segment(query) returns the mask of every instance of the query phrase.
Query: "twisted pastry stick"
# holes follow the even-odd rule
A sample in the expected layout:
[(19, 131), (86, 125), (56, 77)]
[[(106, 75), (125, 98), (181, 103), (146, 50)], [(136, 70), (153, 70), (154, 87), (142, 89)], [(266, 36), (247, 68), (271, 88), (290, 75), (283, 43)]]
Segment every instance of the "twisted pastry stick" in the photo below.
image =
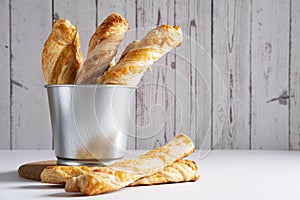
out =
[(193, 142), (190, 138), (182, 134), (178, 135), (171, 141), (166, 145), (162, 147), (152, 150), (147, 153), (140, 156), (139, 158), (126, 160), (115, 163), (112, 166), (102, 167), (100, 171), (94, 172), (89, 172), (79, 176), (67, 180), (65, 187), (66, 191), (76, 191), (80, 190), (83, 194), (88, 195), (92, 195), (99, 194), (120, 189), (129, 185), (141, 178), (152, 175), (153, 174), (164, 169), (165, 166), (169, 166), (176, 161), (192, 153), (195, 149)]
[(45, 183), (60, 184), (65, 184), (65, 182), (73, 177), (76, 177), (80, 175), (84, 174), (88, 172), (92, 172), (93, 171), (92, 168), (90, 168), (86, 166), (49, 166), (43, 170), (40, 176), (41, 178), (41, 182)]
[(198, 168), (195, 162), (191, 160), (179, 160), (164, 168), (165, 169), (158, 172), (149, 176), (144, 177), (134, 182), (134, 183), (130, 184), (130, 186), (149, 185), (168, 183), (183, 182), (194, 181), (198, 180), (200, 176), (198, 170)]
[(120, 60), (130, 51), (134, 48), (136, 47), (139, 42), (139, 40), (133, 40), (132, 42), (127, 45), (121, 55)]
[(115, 66), (110, 67), (98, 81), (98, 83), (103, 84), (110, 84), (131, 85), (136, 86), (140, 81), (146, 69), (165, 54), (182, 43), (182, 32), (180, 26), (175, 26), (163, 25), (152, 30), (132, 49), (122, 58), (118, 62)]
[[(137, 46), (137, 45), (139, 42), (139, 40), (135, 40), (133, 41), (126, 46), (124, 51), (123, 51), (121, 55), (120, 60), (126, 55), (127, 55), (127, 53)], [(151, 65), (146, 69), (150, 72), (152, 72)], [(112, 66), (109, 67), (111, 67), (115, 65), (114, 63)]]
[[(190, 160), (179, 160), (166, 167), (162, 170), (149, 176), (144, 177), (129, 185), (131, 186), (146, 185), (179, 182), (196, 181), (199, 177), (198, 168), (195, 162)], [(102, 172), (102, 167), (73, 166), (72, 166), (50, 166), (43, 170), (41, 176), (41, 180), (43, 183), (64, 184), (68, 180), (74, 177), (85, 174), (89, 172)], [(74, 188), (74, 192), (79, 192), (78, 188)]]
[(44, 45), (42, 56), (42, 67), (45, 79), (48, 84), (73, 84), (75, 80), (77, 71), (81, 66), (83, 62), (83, 57), (80, 48), (79, 34), (78, 36), (77, 26), (73, 26), (70, 21), (64, 19), (60, 19), (55, 21), (52, 31)]
[(124, 37), (125, 32), (129, 29), (128, 21), (120, 15), (116, 13), (113, 13), (105, 19), (97, 29), (90, 41), (89, 44), (87, 57), (84, 63), (82, 68), (78, 72), (75, 84), (97, 84), (97, 78), (103, 74), (105, 70), (109, 67), (110, 63), (113, 59), (117, 52), (117, 50)]

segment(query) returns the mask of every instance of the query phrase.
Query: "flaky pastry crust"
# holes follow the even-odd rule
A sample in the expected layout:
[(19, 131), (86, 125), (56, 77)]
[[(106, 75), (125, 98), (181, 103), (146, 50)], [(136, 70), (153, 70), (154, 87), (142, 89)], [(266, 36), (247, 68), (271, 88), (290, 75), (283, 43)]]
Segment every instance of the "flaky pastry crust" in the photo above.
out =
[(148, 32), (140, 42), (124, 56), (121, 58), (115, 66), (110, 67), (98, 81), (99, 84), (108, 84), (127, 85), (136, 86), (140, 81), (146, 69), (168, 52), (172, 49), (180, 45), (181, 45), (183, 39), (182, 34), (181, 28), (178, 26), (162, 25)]
[[(191, 181), (196, 181), (199, 177), (198, 167), (194, 161), (188, 160), (183, 160), (181, 159), (176, 161), (170, 165), (164, 168), (163, 170), (148, 176), (142, 178), (129, 185), (131, 186), (146, 185), (178, 182)], [(100, 172), (106, 170), (105, 168), (101, 167), (72, 166), (48, 166), (41, 174), (41, 180), (43, 183), (64, 184), (68, 180), (74, 177), (85, 174), (89, 172)], [(73, 192), (79, 192), (76, 186)]]
[(51, 33), (45, 43), (42, 55), (42, 67), (45, 79), (48, 84), (73, 84), (75, 80), (78, 69), (80, 68), (83, 62), (82, 54), (80, 48), (80, 41), (77, 29), (77, 26), (72, 25), (71, 22), (65, 19), (60, 19), (55, 22)]
[(98, 79), (110, 65), (110, 63), (116, 55), (118, 48), (120, 44), (124, 38), (125, 32), (129, 29), (129, 25), (126, 19), (117, 13), (113, 13), (105, 19), (97, 29), (91, 38), (89, 44), (87, 57), (84, 63), (82, 68), (78, 72), (76, 80), (76, 84), (96, 84)]
[(198, 170), (197, 163), (191, 160), (183, 160), (181, 159), (177, 161), (166, 167), (162, 170), (156, 173), (149, 176), (144, 177), (138, 180), (131, 184), (130, 185), (130, 186), (149, 185), (171, 183), (183, 182), (194, 181), (198, 180), (200, 176)]
[(190, 138), (182, 134), (177, 136), (166, 145), (162, 147), (152, 150), (140, 156), (139, 158), (133, 159), (124, 160), (102, 168), (96, 172), (89, 172), (84, 174), (77, 177), (74, 177), (66, 181), (65, 188), (67, 192), (79, 191), (86, 195), (92, 195), (99, 194), (120, 189), (129, 185), (133, 183), (139, 179), (144, 177), (149, 176), (163, 170), (165, 167), (170, 165), (176, 161), (183, 158), (191, 153), (195, 150), (194, 144)]

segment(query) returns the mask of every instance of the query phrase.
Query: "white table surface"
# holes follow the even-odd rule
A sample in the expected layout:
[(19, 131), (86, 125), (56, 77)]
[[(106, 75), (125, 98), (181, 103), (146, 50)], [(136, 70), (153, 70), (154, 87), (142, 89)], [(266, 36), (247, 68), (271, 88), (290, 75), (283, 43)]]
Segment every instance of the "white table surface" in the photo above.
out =
[[(223, 199), (238, 200), (253, 199), (300, 199), (300, 151), (233, 151), (224, 151), (216, 150), (211, 152), (208, 156), (203, 159), (199, 159), (199, 152), (195, 152), (189, 158), (197, 161), (201, 177), (197, 182), (193, 182), (150, 186), (128, 187), (115, 192), (89, 197), (79, 195), (76, 193), (66, 193), (63, 187), (28, 180), (18, 177), (17, 170), (20, 165), (28, 162), (55, 159), (54, 151), (10, 151), (2, 150), (0, 153), (1, 162), (0, 169), (0, 200), (11, 199), (101, 199), (173, 199), (199, 199), (204, 200)], [(127, 157), (137, 156), (128, 153)]]

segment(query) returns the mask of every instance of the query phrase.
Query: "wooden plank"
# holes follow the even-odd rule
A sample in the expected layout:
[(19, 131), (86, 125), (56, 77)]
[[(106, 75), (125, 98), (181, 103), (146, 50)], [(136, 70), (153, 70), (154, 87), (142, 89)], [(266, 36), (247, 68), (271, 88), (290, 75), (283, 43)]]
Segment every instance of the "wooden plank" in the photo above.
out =
[[(152, 73), (146, 72), (143, 77), (136, 94), (137, 94), (137, 103), (136, 119), (137, 149), (151, 149), (165, 144), (175, 135), (174, 128), (174, 118), (175, 114), (174, 105), (175, 97), (174, 78), (175, 72), (172, 66), (174, 62), (174, 55), (170, 54), (164, 56), (152, 66)], [(137, 38), (140, 39), (149, 31), (153, 28), (163, 24), (167, 24), (174, 25), (174, 2), (170, 0), (162, 1), (157, 1), (153, 0), (151, 1), (137, 1)]]
[(291, 47), (290, 54), (291, 52), (290, 59), (290, 98), (290, 150), (300, 150), (300, 55), (299, 57), (300, 51), (300, 37), (299, 39), (300, 31), (300, 2), (296, 0), (291, 0), (291, 28), (290, 49)]
[(78, 25), (78, 30), (80, 38), (81, 45), (81, 49), (84, 56), (85, 58), (87, 54), (88, 44), (90, 39), (95, 30), (96, 26), (96, 4), (95, 0), (87, 0), (83, 1), (79, 0), (66, 0), (62, 1), (58, 0), (54, 0), (54, 16), (56, 19), (59, 18), (64, 18), (70, 20), (72, 24), (77, 25)]
[(0, 32), (0, 61), (1, 65), (0, 82), (0, 106), (1, 114), (0, 116), (1, 132), (0, 149), (10, 149), (10, 51), (9, 22), (9, 0), (0, 1), (0, 27), (1, 31)]
[(204, 149), (210, 149), (211, 143), (211, 104), (212, 100), (211, 91), (211, 24), (211, 1), (195, 1), (175, 1), (176, 23), (181, 26), (184, 34), (184, 44), (176, 50), (176, 102), (176, 133), (183, 132), (191, 137), (195, 142), (197, 148)]
[(281, 0), (274, 1), (270, 0), (261, 1), (257, 0), (253, 0), (252, 7), (252, 50), (251, 62), (252, 74), (252, 113), (251, 136), (251, 149), (288, 149), (288, 102), (287, 98), (288, 92), (288, 77), (289, 55), (289, 1)]
[[(156, 83), (155, 83), (157, 94), (154, 94), (158, 97), (161, 93), (162, 97), (161, 102), (159, 102), (159, 98), (157, 98), (157, 103), (156, 110), (162, 109), (164, 111), (163, 120), (163, 129), (161, 133), (161, 137), (153, 138), (155, 141), (152, 147), (153, 148), (164, 145), (174, 138), (175, 134), (176, 135), (180, 133), (175, 131), (176, 112), (176, 103), (175, 105), (176, 100), (175, 77), (176, 73), (175, 68), (175, 50), (172, 50), (158, 61), (157, 64), (158, 65), (155, 70), (157, 70)], [(176, 25), (175, 18), (175, 3), (171, 0), (167, 0), (158, 4), (157, 15), (157, 21), (155, 27), (163, 24)], [(148, 77), (155, 78), (155, 74), (147, 73)], [(141, 140), (139, 145), (144, 146), (146, 141)], [(158, 127), (153, 130), (158, 130)], [(156, 67), (154, 65), (152, 69)], [(159, 106), (163, 106), (161, 109)], [(156, 132), (151, 132), (152, 134)]]
[[(126, 45), (130, 43), (132, 40), (136, 39), (136, 1), (134, 0), (119, 1), (117, 0), (111, 0), (109, 1), (98, 1), (98, 10), (97, 17), (98, 25), (100, 25), (103, 20), (109, 15), (113, 12), (119, 13), (121, 15), (126, 18), (130, 26), (130, 30), (127, 31), (124, 41), (123, 41), (120, 46), (116, 57), (117, 60), (124, 49)], [(135, 126), (136, 119), (135, 118), (135, 108), (132, 113), (128, 113), (131, 120), (132, 126), (134, 128), (127, 133), (128, 136), (127, 149), (136, 149), (137, 147), (136, 133)], [(131, 99), (129, 101), (131, 106), (136, 107), (136, 102), (135, 95), (133, 95)]]
[[(214, 85), (213, 92), (214, 90), (213, 129), (213, 136), (214, 148), (221, 149), (249, 149), (250, 123), (250, 93), (249, 89), (250, 85), (250, 24), (251, 2), (247, 0), (243, 1), (228, 0), (224, 1), (216, 1), (213, 5), (213, 55), (215, 64), (213, 77)], [(220, 113), (220, 107), (217, 105), (225, 105), (224, 112)], [(222, 73), (222, 79), (219, 78), (220, 74), (215, 67), (217, 67)], [(225, 98), (218, 96), (223, 93), (225, 87)], [(224, 83), (224, 88), (219, 86)], [(223, 79), (223, 83), (219, 82)], [(224, 125), (223, 127), (219, 125)]]
[(46, 91), (44, 87), (45, 81), (42, 73), (41, 56), (44, 43), (51, 31), (52, 21), (52, 8), (51, 1), (45, 1), (33, 0), (25, 1), (11, 0), (11, 18), (12, 22), (11, 26), (12, 34), (12, 61), (11, 78), (12, 88), (11, 92), (12, 96), (12, 114), (11, 118), (12, 122), (12, 149), (50, 149), (52, 146), (50, 119)]

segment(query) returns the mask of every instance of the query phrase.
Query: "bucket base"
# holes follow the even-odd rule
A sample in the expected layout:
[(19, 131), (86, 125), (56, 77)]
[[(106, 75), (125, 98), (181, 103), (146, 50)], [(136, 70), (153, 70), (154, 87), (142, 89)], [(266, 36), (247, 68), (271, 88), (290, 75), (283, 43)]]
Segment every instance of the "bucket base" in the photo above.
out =
[(89, 166), (104, 166), (104, 164), (98, 160), (94, 159), (84, 160), (73, 159), (69, 159), (58, 157), (57, 158), (57, 165), (61, 165), (74, 166), (80, 166), (84, 165)]
[(120, 160), (122, 158), (114, 159), (106, 159), (102, 160), (94, 159), (72, 159), (57, 157), (57, 165), (77, 166), (84, 166), (82, 165), (88, 166), (103, 166), (110, 165)]

